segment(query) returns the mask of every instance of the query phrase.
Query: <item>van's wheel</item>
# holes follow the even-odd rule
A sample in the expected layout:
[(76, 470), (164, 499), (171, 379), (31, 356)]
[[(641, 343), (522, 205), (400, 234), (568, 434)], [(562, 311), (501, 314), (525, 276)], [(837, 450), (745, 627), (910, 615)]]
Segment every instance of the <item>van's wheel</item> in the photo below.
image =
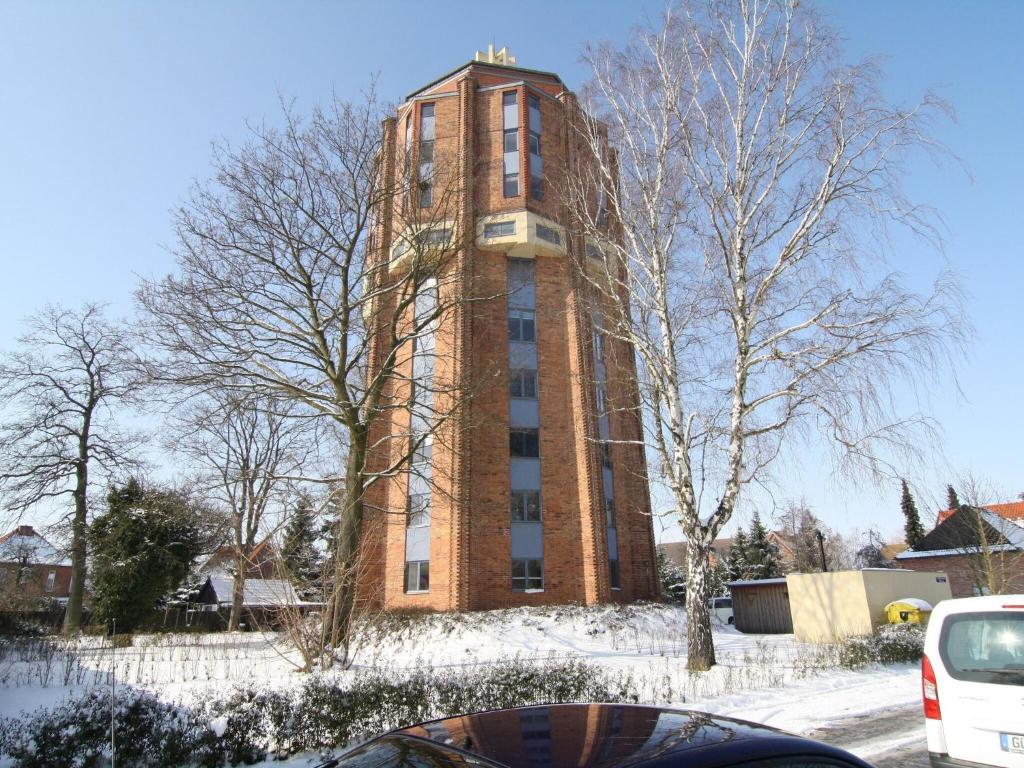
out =
[(727, 622), (729, 625), (733, 625), (734, 623), (734, 617), (732, 616), (730, 616), (727, 621)]

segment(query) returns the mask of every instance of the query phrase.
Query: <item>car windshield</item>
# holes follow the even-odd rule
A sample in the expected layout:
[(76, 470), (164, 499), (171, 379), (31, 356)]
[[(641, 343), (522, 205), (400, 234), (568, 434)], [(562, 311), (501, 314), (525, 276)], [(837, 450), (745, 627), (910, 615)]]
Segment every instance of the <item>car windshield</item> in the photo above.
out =
[(939, 647), (941, 658), (949, 674), (956, 679), (1010, 685), (1024, 685), (1024, 612), (997, 611), (957, 614), (947, 617), (940, 636)]

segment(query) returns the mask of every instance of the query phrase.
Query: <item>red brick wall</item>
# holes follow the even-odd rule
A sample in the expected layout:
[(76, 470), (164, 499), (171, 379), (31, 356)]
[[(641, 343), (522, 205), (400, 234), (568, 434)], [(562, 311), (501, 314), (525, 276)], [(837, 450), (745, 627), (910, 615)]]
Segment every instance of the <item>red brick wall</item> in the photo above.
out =
[[(945, 571), (948, 575), (952, 598), (969, 597), (978, 594), (974, 591), (981, 577), (979, 572), (978, 555), (946, 555), (934, 557), (917, 557), (898, 560), (900, 567), (916, 571)], [(993, 563), (993, 570), (997, 575), (997, 579), (1005, 585), (1003, 593), (1024, 593), (1024, 552), (1002, 553), (992, 553)]]
[[(8, 580), (17, 579), (20, 573), (22, 579), (19, 589), (26, 597), (65, 598), (69, 596), (72, 567), (68, 565), (28, 565), (23, 568), (17, 564), (4, 563), (0, 565), (1, 578), (6, 587)], [(55, 579), (53, 589), (47, 592), (46, 588), (48, 577), (51, 572), (55, 572)]]

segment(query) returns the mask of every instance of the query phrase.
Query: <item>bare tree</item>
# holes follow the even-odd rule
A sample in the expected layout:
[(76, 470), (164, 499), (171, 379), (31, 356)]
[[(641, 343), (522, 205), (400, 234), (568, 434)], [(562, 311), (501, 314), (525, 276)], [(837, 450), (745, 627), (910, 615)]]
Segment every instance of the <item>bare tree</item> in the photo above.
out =
[(851, 564), (852, 556), (849, 552), (849, 546), (842, 535), (828, 526), (813, 513), (803, 498), (799, 502), (791, 501), (783, 511), (775, 518), (779, 528), (779, 533), (791, 550), (791, 561), (787, 564), (790, 570), (800, 573), (810, 573), (821, 571), (823, 567), (821, 551), (824, 547), (827, 568), (831, 570), (842, 570)]
[(180, 411), (172, 423), (175, 435), (169, 446), (171, 450), (194, 461), (198, 466), (197, 487), (213, 494), (227, 510), (233, 563), (232, 605), (228, 625), (230, 631), (238, 630), (247, 574), (257, 563), (252, 560), (269, 512), (284, 502), (292, 488), (292, 479), (300, 476), (315, 450), (314, 422), (298, 417), (293, 402), (257, 395), (222, 390), (210, 392)]
[(708, 615), (708, 556), (713, 541), (735, 510), (745, 485), (767, 481), (773, 461), (800, 436), (833, 446), (845, 469), (885, 474), (893, 457), (915, 447), (910, 436), (930, 426), (926, 418), (896, 414), (890, 396), (893, 381), (935, 370), (962, 331), (956, 284), (940, 279), (930, 296), (911, 293), (886, 266), (886, 226), (903, 224), (929, 241), (938, 237), (929, 212), (905, 199), (901, 184), (908, 152), (941, 150), (926, 135), (928, 121), (943, 106), (930, 97), (908, 109), (887, 105), (878, 91), (879, 74), (872, 65), (844, 66), (835, 34), (798, 0), (736, 0), (726, 3), (692, 0), (667, 11), (659, 27), (638, 31), (625, 48), (593, 47), (585, 54), (594, 74), (585, 96), (589, 115), (581, 115), (580, 152), (569, 194), (580, 232), (604, 254), (579, 271), (604, 313), (604, 332), (629, 344), (637, 356), (646, 439), (688, 541), (689, 669), (704, 670), (716, 663)]
[[(411, 388), (416, 342), (432, 335), (441, 316), (453, 311), (469, 292), (456, 265), (463, 241), (475, 235), (461, 223), (460, 190), (448, 181), (461, 161), (434, 151), (432, 164), (415, 161), (412, 147), (398, 163), (386, 162), (398, 145), (394, 119), (381, 120), (385, 111), (371, 94), (360, 103), (334, 102), (328, 110), (316, 109), (307, 123), (286, 109), (283, 129), (256, 128), (248, 145), (237, 150), (221, 146), (214, 154), (214, 180), (198, 185), (177, 216), (179, 274), (142, 285), (138, 298), (148, 314), (148, 332), (171, 357), (170, 378), (189, 383), (215, 382), (243, 393), (255, 392), (297, 402), (305, 410), (334, 425), (347, 455), (343, 473), (316, 478), (341, 490), (331, 595), (326, 613), (330, 648), (346, 650), (355, 598), (355, 581), (369, 489), (408, 467), (410, 457), (458, 411), (459, 382), (451, 383), (450, 366), (437, 363), (438, 375)], [(438, 397), (416, 399), (420, 415), (403, 435), (388, 427), (397, 411), (408, 412), (424, 385), (438, 390)], [(395, 243), (389, 253), (376, 246), (381, 242)]]
[(142, 438), (118, 427), (117, 408), (133, 401), (142, 387), (131, 340), (123, 326), (106, 320), (102, 306), (87, 304), (76, 311), (49, 306), (28, 320), (28, 331), (19, 338), (19, 349), (3, 356), (0, 367), (0, 485), (8, 509), (20, 512), (48, 500), (70, 496), (74, 504), (70, 512), (72, 574), (69, 597), (62, 630), (67, 635), (80, 630), (86, 572), (89, 490), (98, 472), (101, 476), (137, 467), (136, 454)]

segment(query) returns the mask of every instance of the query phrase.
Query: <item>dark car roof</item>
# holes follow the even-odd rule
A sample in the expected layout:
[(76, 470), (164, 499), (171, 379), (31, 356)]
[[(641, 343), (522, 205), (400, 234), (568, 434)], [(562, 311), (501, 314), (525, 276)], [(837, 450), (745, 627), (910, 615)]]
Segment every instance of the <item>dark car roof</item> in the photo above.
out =
[(512, 768), (611, 768), (643, 764), (651, 768), (674, 765), (721, 766), (769, 757), (802, 755), (835, 758), (849, 765), (871, 767), (838, 749), (762, 725), (696, 711), (673, 710), (650, 706), (607, 704), (561, 704), (497, 710), (433, 721), (395, 731), (391, 736), (409, 736), (473, 754), (488, 761)]

